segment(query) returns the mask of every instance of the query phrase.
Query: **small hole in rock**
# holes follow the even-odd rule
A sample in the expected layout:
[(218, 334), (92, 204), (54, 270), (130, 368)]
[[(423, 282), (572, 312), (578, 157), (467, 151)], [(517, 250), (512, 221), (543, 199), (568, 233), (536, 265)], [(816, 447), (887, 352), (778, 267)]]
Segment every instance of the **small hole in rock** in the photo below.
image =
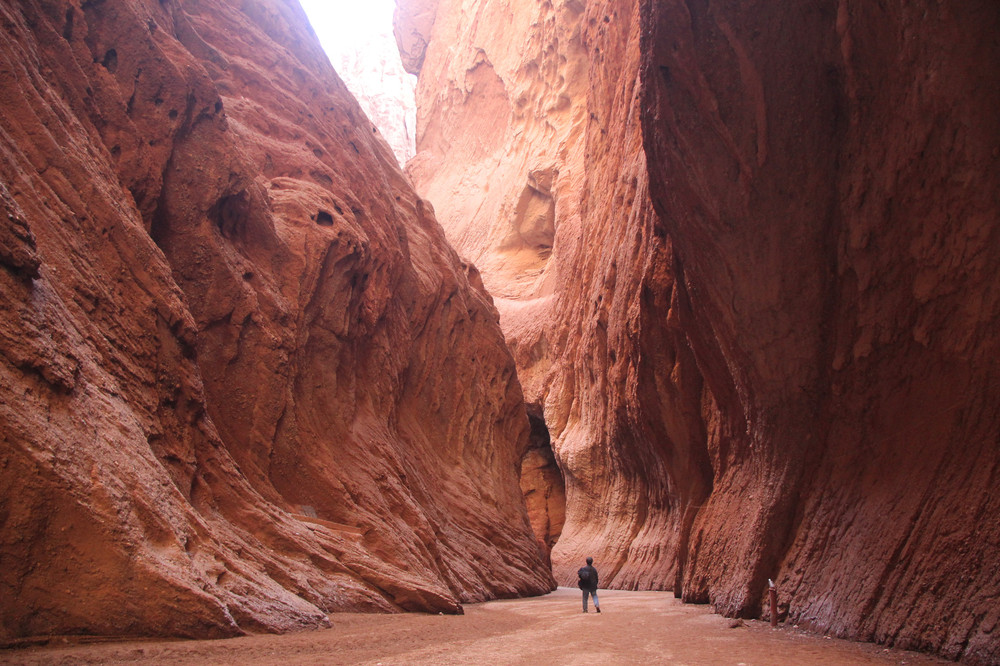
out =
[(109, 49), (105, 54), (101, 64), (111, 73), (113, 73), (117, 70), (118, 60), (117, 53), (115, 49)]
[(331, 187), (333, 183), (333, 179), (327, 174), (318, 170), (310, 171), (310, 175), (319, 183), (327, 187)]
[(319, 226), (333, 226), (333, 218), (331, 214), (326, 211), (321, 210), (316, 214), (315, 221)]

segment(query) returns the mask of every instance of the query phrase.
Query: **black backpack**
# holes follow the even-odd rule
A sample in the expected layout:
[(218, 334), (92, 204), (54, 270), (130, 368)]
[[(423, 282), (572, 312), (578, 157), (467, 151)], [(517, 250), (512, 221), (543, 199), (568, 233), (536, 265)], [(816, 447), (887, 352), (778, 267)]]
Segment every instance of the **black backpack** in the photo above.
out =
[(590, 589), (591, 585), (591, 580), (590, 571), (588, 567), (583, 567), (578, 570), (578, 576), (579, 580), (578, 585), (580, 589)]

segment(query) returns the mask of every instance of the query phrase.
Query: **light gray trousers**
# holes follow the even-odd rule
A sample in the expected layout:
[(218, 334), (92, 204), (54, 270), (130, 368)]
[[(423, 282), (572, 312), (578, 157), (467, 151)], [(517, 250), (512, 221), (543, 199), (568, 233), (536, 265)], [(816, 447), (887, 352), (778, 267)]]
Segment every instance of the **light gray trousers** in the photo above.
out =
[(587, 611), (588, 607), (588, 594), (592, 597), (595, 608), (599, 608), (599, 602), (596, 590), (592, 592), (593, 591), (587, 590), (582, 590), (583, 611)]

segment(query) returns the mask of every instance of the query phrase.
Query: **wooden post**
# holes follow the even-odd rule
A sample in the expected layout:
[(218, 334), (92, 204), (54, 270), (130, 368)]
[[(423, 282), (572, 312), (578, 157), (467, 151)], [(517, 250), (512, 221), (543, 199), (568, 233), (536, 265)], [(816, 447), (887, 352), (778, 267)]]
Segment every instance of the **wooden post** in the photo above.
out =
[(770, 579), (768, 579), (769, 587), (770, 617), (770, 623), (772, 628), (776, 628), (778, 623), (777, 604), (777, 591), (774, 582)]

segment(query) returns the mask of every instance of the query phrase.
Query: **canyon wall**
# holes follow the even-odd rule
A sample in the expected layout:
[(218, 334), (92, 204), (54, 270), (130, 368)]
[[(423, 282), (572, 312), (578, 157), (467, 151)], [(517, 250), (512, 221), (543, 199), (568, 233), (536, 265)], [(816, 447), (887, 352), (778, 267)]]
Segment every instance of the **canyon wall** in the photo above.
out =
[[(544, 418), (565, 484), (565, 522), (551, 554), (555, 576), (567, 585), (584, 556), (593, 555), (607, 587), (670, 589), (685, 600), (710, 603), (727, 615), (764, 618), (767, 579), (777, 580), (782, 618), (814, 629), (991, 664), (1000, 660), (997, 607), (1000, 531), (995, 525), (1000, 448), (998, 369), (1000, 164), (998, 109), (998, 9), (983, 1), (959, 8), (939, 3), (738, 3), (666, 1), (525, 4), (502, 0), (466, 4), (412, 0), (396, 8), (397, 39), (406, 64), (419, 75), (417, 156), (407, 168), (461, 254), (475, 261), (496, 300), (528, 401)], [(534, 472), (523, 484), (529, 498), (555, 485)], [(551, 522), (535, 507), (532, 521), (547, 543)]]
[(710, 600), (732, 613), (754, 612), (768, 576), (776, 577), (792, 620), (828, 631), (990, 663), (1000, 660), (995, 599), (1000, 591), (1000, 529), (990, 517), (1000, 508), (996, 487), (1000, 470), (1000, 335), (1000, 224), (1000, 92), (993, 75), (1000, 67), (1000, 11), (995, 3), (865, 3), (843, 0), (796, 5), (654, 2), (644, 7), (643, 118), (653, 200), (675, 244), (684, 290), (695, 314), (685, 325), (707, 383), (720, 398), (720, 411), (739, 426), (718, 461), (713, 495), (697, 519), (682, 594)]
[(418, 190), (431, 200), (449, 238), (462, 255), (474, 260), (496, 301), (534, 422), (548, 430), (555, 464), (546, 465), (537, 448), (524, 463), (522, 484), (539, 541), (549, 547), (556, 580), (571, 585), (585, 557), (594, 556), (604, 582), (617, 587), (669, 589), (680, 573), (675, 555), (685, 541), (694, 513), (711, 489), (712, 476), (702, 407), (712, 398), (703, 394), (699, 370), (677, 318), (671, 244), (650, 203), (639, 113), (639, 15), (634, 2), (530, 4), (494, 0), (470, 6), (444, 1), (432, 4), (409, 2), (397, 6), (396, 31), (404, 63), (418, 73), (418, 155), (406, 166)]
[(297, 4), (268, 0), (232, 2), (28, 0), (0, 6), (3, 30), (0, 40), (0, 293), (0, 557), (0, 639), (57, 634), (212, 636), (324, 626), (329, 612), (343, 610), (461, 612), (460, 602), (545, 592), (553, 583), (529, 526), (518, 483), (518, 464), (529, 444), (529, 427), (514, 366), (497, 324), (498, 315), (474, 271), (449, 248), (428, 206), (410, 189), (391, 152), (331, 68)]

